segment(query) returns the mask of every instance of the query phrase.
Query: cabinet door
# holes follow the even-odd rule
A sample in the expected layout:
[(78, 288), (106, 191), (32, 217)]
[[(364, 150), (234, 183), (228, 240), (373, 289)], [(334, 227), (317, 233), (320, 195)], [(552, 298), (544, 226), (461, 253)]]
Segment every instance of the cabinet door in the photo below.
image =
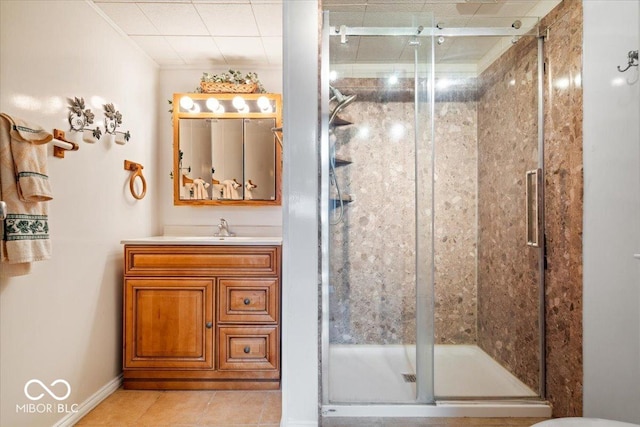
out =
[(212, 280), (202, 279), (125, 279), (124, 330), (125, 337), (124, 368), (213, 369), (213, 326), (214, 286)]

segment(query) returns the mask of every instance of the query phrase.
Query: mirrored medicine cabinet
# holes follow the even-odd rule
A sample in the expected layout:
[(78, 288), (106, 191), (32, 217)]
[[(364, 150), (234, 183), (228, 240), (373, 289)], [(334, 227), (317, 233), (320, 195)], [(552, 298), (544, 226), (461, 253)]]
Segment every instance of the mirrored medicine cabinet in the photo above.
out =
[(173, 173), (174, 189), (174, 205), (281, 205), (281, 147), (275, 129), (281, 129), (281, 94), (233, 94), (177, 93), (173, 95), (174, 163)]

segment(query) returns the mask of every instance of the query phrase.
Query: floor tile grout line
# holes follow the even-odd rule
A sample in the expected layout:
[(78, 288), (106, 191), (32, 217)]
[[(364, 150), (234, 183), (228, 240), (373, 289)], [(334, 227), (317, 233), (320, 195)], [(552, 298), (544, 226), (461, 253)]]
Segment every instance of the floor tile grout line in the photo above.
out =
[(218, 393), (218, 391), (212, 389), (212, 393), (209, 399), (206, 403), (198, 418), (196, 423), (197, 425), (201, 425), (203, 423), (203, 419), (207, 411), (213, 400), (214, 400)]

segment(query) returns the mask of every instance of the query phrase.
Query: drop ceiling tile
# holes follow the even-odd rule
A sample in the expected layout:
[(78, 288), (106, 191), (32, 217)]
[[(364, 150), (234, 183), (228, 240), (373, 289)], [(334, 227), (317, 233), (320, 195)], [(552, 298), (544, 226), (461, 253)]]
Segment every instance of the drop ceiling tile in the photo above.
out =
[(262, 40), (263, 44), (269, 64), (274, 65), (281, 65), (283, 62), (283, 41), (282, 37), (263, 37)]
[(167, 36), (166, 39), (169, 44), (178, 54), (182, 58), (186, 64), (194, 64), (206, 62), (221, 62), (225, 59), (211, 36)]
[(455, 5), (457, 12), (457, 14), (464, 15), (475, 15), (481, 5), (477, 3), (467, 3), (465, 4), (457, 4)]
[(522, 0), (520, 1), (501, 2), (493, 4), (482, 4), (476, 13), (476, 15), (501, 16), (522, 16), (535, 5), (535, 1)]
[(184, 61), (180, 57), (173, 49), (163, 36), (131, 36), (131, 39), (137, 44), (154, 60), (160, 65), (171, 64), (184, 64)]
[(410, 5), (419, 5), (421, 8), (425, 4), (425, 0), (397, 0), (393, 1), (387, 0), (368, 0), (368, 5), (381, 4), (386, 4), (390, 6), (395, 6), (396, 10), (401, 9), (404, 11), (408, 10), (404, 9)]
[(336, 4), (334, 5), (328, 5), (323, 2), (323, 10), (329, 10), (332, 12), (357, 12), (364, 13), (366, 9), (366, 5), (362, 4), (358, 5), (351, 5), (353, 4), (345, 5)]
[(282, 36), (282, 4), (274, 3), (253, 3), (252, 8), (257, 24), (260, 36)]
[(439, 59), (446, 62), (471, 63), (476, 62), (484, 56), (494, 45), (500, 41), (500, 37), (462, 37), (458, 38), (452, 38), (445, 43), (450, 43), (450, 46), (446, 53)]
[(250, 4), (233, 4), (198, 4), (194, 5), (198, 11), (210, 34), (214, 36), (222, 36), (226, 37), (233, 36), (260, 36), (252, 8)]
[(477, 15), (468, 20), (467, 27), (497, 28), (501, 29), (510, 28), (514, 22), (517, 18), (510, 16), (488, 16)]
[(467, 16), (444, 16), (440, 15), (435, 17), (436, 25), (440, 24), (441, 28), (462, 28), (466, 27), (469, 21), (473, 17)]
[(197, 12), (193, 4), (173, 3), (139, 3), (139, 7), (161, 33), (165, 35), (192, 35), (196, 36), (201, 35), (209, 35), (208, 31)]
[(374, 36), (372, 37), (362, 37), (359, 44), (357, 59), (358, 61), (369, 62), (388, 62), (395, 61), (399, 59), (405, 46), (408, 43), (409, 37), (382, 37)]
[(191, 0), (91, 0), (95, 3), (191, 3)]
[(385, 12), (384, 9), (377, 9), (377, 7), (375, 12), (372, 11), (371, 6), (368, 6), (364, 19), (364, 26), (383, 27), (416, 27), (420, 25), (427, 27), (431, 26), (433, 19), (429, 14), (418, 13), (393, 12), (397, 9), (387, 9)]
[(342, 44), (339, 37), (330, 37), (330, 45), (329, 52), (331, 64), (352, 63), (356, 62), (360, 40), (363, 37), (354, 36), (350, 36), (347, 43)]
[(200, 3), (219, 4), (251, 4), (250, 0), (192, 0), (192, 3)]
[(215, 42), (223, 55), (227, 63), (231, 65), (236, 64), (240, 65), (245, 64), (267, 64), (268, 62), (262, 42), (259, 37), (214, 37)]
[(421, 12), (423, 8), (423, 3), (405, 3), (401, 4), (375, 3), (368, 3), (366, 10), (368, 12), (395, 12), (399, 14), (402, 13), (410, 14), (411, 13)]
[(354, 27), (358, 27), (363, 26), (365, 14), (364, 9), (360, 12), (351, 12), (331, 11), (329, 19), (331, 26), (336, 26), (338, 27), (344, 25)]
[(95, 5), (100, 8), (114, 23), (128, 35), (159, 35), (158, 30), (136, 4), (132, 3), (100, 3)]

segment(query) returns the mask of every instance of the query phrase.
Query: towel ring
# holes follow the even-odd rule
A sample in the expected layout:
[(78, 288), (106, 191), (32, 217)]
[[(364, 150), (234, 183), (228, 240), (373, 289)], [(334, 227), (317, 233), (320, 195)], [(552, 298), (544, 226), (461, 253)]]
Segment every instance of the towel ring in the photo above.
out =
[[(130, 191), (132, 195), (135, 199), (140, 200), (145, 197), (147, 188), (146, 181), (142, 173), (143, 165), (130, 161), (126, 160), (124, 162), (124, 169), (134, 172), (131, 176), (129, 183)], [(136, 193), (134, 184), (136, 177), (139, 177), (142, 183), (142, 193)]]

